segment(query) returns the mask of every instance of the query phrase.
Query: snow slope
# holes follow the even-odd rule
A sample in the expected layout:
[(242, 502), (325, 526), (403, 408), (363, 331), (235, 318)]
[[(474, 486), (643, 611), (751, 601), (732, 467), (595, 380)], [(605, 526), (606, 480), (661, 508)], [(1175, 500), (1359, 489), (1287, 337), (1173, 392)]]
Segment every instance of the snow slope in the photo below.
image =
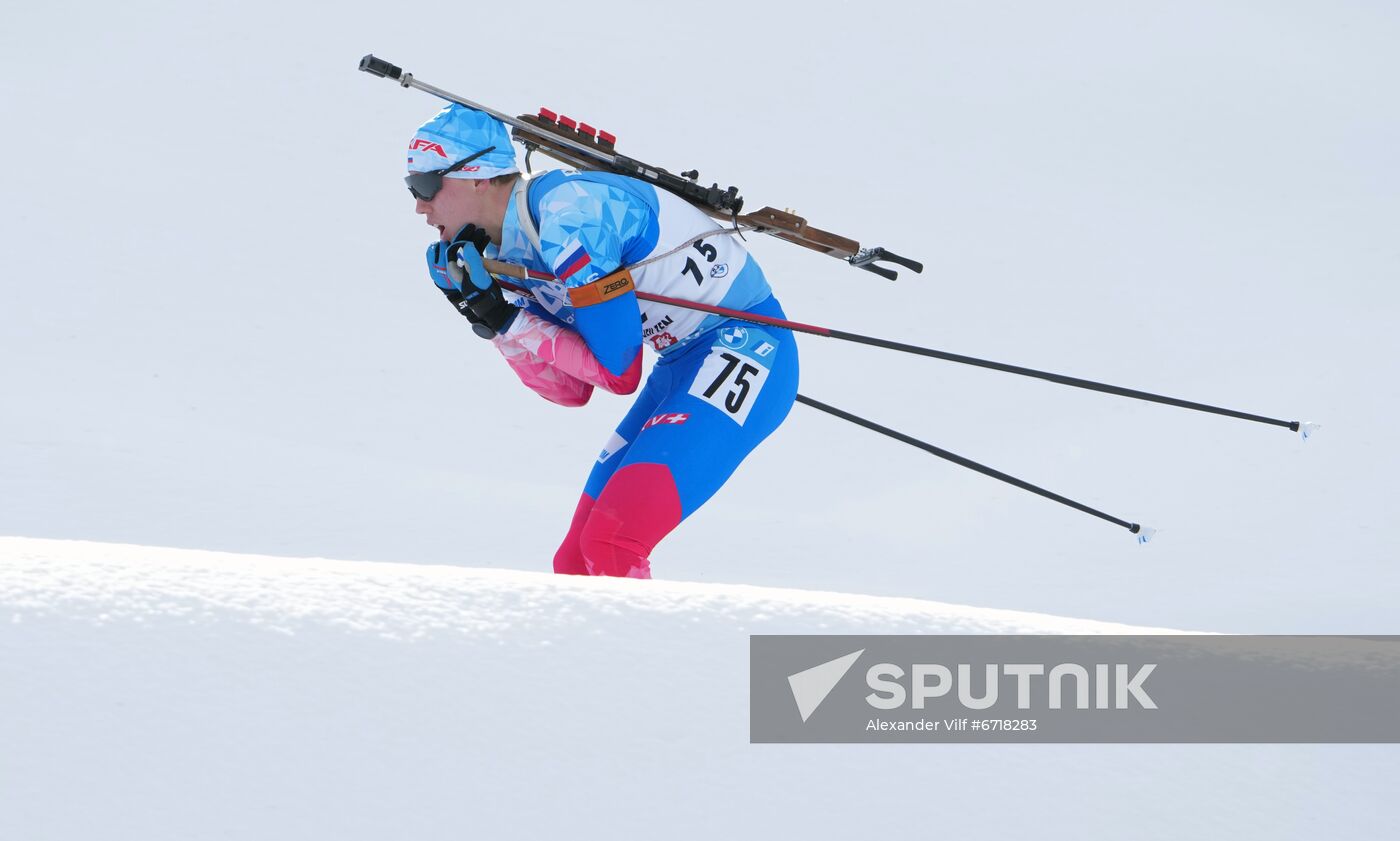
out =
[(306, 839), (870, 837), (886, 832), (1017, 837), (1244, 838), (1375, 837), (1398, 817), (1389, 789), (1399, 767), (1389, 746), (787, 746), (747, 744), (748, 633), (1120, 633), (1168, 631), (913, 600), (725, 585), (568, 579), (540, 573), (407, 564), (283, 558), (38, 539), (0, 538), (0, 837), (17, 841), (204, 839)]

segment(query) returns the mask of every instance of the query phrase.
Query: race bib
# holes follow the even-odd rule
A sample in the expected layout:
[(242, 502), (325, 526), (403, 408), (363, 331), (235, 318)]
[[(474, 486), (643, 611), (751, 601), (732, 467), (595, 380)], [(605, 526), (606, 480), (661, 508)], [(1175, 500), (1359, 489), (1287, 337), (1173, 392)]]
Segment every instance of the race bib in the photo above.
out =
[(744, 424), (768, 377), (769, 368), (761, 359), (768, 356), (775, 349), (772, 344), (761, 339), (762, 334), (740, 326), (728, 326), (719, 330), (719, 340), (701, 366), (687, 393), (712, 405), (740, 426)]

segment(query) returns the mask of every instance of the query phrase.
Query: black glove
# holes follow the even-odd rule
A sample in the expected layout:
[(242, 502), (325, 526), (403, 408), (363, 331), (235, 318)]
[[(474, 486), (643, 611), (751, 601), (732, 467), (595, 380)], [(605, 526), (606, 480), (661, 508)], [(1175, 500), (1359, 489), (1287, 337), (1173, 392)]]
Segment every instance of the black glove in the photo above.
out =
[(489, 234), (469, 223), (457, 233), (444, 252), (446, 270), (455, 288), (443, 289), (444, 294), (471, 323), (473, 331), (482, 338), (490, 339), (507, 328), (519, 309), (505, 300), (503, 290), (482, 264), (481, 255), (489, 241)]

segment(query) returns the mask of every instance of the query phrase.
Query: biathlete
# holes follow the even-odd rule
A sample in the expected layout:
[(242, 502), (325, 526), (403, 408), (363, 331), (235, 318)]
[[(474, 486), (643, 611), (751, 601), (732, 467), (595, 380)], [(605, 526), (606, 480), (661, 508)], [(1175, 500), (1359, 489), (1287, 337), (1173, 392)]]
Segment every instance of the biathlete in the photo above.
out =
[[(773, 317), (785, 316), (762, 271), (737, 238), (683, 199), (640, 181), (611, 173), (550, 171), (530, 177), (519, 172), (507, 127), (487, 114), (453, 104), (419, 128), (409, 144), (407, 182), (417, 209), (440, 234), (426, 253), (432, 280), (482, 337), (489, 338), (524, 383), (550, 401), (566, 406), (583, 406), (597, 387), (615, 394), (640, 393), (596, 459), (554, 562), (555, 572), (650, 578), (650, 556), (656, 544), (727, 482), (743, 459), (782, 423), (795, 401), (799, 370), (797, 345), (789, 330), (747, 323), (703, 312), (639, 300), (633, 291), (609, 296), (598, 294), (627, 269), (636, 290)], [(480, 265), (482, 256), (520, 265), (555, 278), (512, 281), (528, 291), (522, 296), (503, 290)], [(642, 344), (649, 344), (661, 357), (641, 384)]]

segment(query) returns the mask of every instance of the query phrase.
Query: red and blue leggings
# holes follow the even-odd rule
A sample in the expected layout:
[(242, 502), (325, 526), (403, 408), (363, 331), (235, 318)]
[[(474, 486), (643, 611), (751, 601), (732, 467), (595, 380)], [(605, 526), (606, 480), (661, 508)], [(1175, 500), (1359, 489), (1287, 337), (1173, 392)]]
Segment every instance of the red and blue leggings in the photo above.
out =
[[(553, 561), (556, 573), (650, 578), (649, 556), (657, 543), (712, 496), (726, 482), (746, 456), (781, 424), (793, 405), (797, 390), (799, 367), (797, 347), (790, 331), (729, 321), (693, 339), (689, 348), (661, 358), (593, 467), (566, 536)], [(782, 309), (772, 297), (752, 309), (755, 313), (782, 318)]]

